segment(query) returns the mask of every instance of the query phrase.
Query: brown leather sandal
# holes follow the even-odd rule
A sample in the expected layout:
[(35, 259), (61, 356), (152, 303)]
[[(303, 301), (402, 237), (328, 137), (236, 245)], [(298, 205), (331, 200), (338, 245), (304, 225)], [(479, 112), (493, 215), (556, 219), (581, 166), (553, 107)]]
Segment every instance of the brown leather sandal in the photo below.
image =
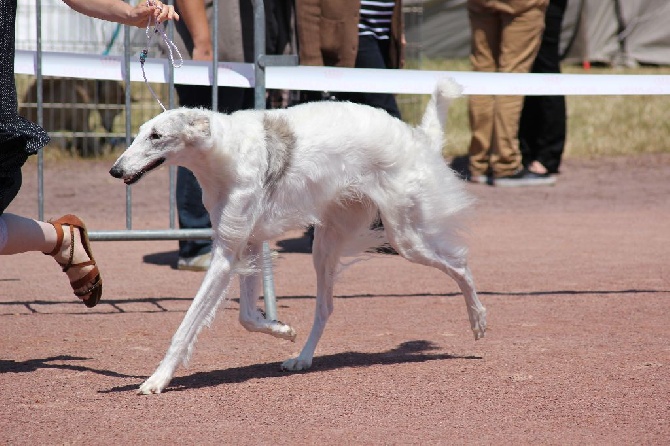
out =
[[(83, 277), (72, 281), (70, 283), (75, 295), (79, 297), (90, 295), (87, 299), (83, 301), (87, 307), (91, 308), (98, 304), (102, 295), (102, 280), (91, 250), (87, 230), (84, 223), (75, 215), (68, 214), (54, 221), (48, 220), (55, 228), (57, 235), (57, 241), (54, 250), (46, 255), (55, 256), (60, 252), (64, 238), (63, 225), (68, 225), (70, 229), (71, 243), (68, 262), (64, 264), (58, 263), (62, 268), (63, 272), (67, 272), (71, 267), (83, 267), (91, 265), (95, 267)], [(75, 240), (74, 234), (75, 227), (79, 230), (82, 244), (90, 260), (73, 265), (74, 247)], [(82, 291), (76, 291), (90, 282), (94, 282), (91, 286)]]

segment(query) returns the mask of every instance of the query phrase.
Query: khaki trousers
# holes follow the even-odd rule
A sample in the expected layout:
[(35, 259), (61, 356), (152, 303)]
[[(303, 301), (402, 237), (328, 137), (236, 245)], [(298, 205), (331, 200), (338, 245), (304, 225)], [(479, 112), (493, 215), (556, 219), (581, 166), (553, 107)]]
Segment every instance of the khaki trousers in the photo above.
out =
[[(526, 73), (530, 71), (541, 42), (547, 1), (529, 1), (529, 7), (511, 10), (505, 1), (468, 0), (468, 10), (471, 29), (471, 61), (474, 71), (513, 73)], [(469, 118), (472, 136), (469, 148), (470, 172), (472, 176), (486, 175), (490, 171), (496, 177), (511, 175), (518, 171), (521, 166), (522, 157), (519, 146), (518, 135), (520, 115), (523, 103), (524, 96), (488, 96), (476, 95), (469, 97)]]

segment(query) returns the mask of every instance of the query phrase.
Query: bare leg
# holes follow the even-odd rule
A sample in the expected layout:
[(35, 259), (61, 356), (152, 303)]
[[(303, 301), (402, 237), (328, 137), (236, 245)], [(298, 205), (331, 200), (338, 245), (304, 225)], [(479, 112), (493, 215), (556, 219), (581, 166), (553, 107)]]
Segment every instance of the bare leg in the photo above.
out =
[[(31, 219), (8, 213), (0, 215), (0, 225), (4, 225), (6, 232), (6, 238), (4, 246), (0, 247), (0, 255), (10, 255), (29, 252), (40, 252), (48, 254), (55, 248), (57, 240), (57, 234), (53, 225), (49, 223)], [(72, 243), (70, 231), (64, 226), (64, 237), (60, 252), (54, 255), (55, 261), (65, 263), (69, 258)], [(75, 241), (74, 246), (73, 265), (89, 260), (88, 256), (81, 242), (79, 231), (74, 231)], [(74, 267), (69, 269), (65, 272), (71, 282), (84, 276), (94, 268), (90, 265), (82, 267)], [(84, 290), (90, 287), (91, 283), (79, 288)], [(86, 301), (87, 295), (81, 298)]]
[[(0, 255), (10, 255), (28, 252), (38, 252), (49, 253), (55, 248), (57, 237), (56, 230), (51, 224), (23, 217), (13, 214), (5, 213), (0, 218), (5, 222), (7, 233), (7, 239), (5, 245), (0, 251)], [(68, 250), (70, 244), (68, 239)]]

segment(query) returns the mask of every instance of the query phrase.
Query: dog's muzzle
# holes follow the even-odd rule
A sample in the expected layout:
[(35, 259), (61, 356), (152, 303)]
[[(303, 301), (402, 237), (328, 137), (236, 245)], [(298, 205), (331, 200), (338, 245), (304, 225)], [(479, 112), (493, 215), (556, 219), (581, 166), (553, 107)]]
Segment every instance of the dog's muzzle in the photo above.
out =
[(123, 179), (125, 184), (130, 185), (135, 183), (146, 173), (156, 168), (165, 162), (165, 158), (159, 158), (137, 172), (128, 176), (123, 169), (117, 166), (112, 167), (109, 172), (114, 178)]

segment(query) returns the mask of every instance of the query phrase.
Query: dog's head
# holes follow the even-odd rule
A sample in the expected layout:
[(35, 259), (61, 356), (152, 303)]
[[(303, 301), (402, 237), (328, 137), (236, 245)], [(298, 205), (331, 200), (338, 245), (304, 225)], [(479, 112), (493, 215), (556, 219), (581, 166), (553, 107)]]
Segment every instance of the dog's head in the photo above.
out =
[(201, 109), (180, 108), (167, 111), (148, 121), (141, 126), (135, 140), (117, 160), (111, 169), (110, 174), (116, 178), (123, 179), (126, 184), (132, 184), (136, 182), (146, 173), (165, 163), (190, 167), (187, 162), (194, 157), (184, 156), (185, 152), (192, 150), (205, 149), (211, 139), (211, 112)]

